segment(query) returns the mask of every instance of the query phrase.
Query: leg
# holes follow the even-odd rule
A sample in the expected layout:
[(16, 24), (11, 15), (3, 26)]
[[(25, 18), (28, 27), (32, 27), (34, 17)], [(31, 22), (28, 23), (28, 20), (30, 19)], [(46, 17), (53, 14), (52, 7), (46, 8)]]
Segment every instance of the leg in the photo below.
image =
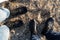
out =
[[(42, 34), (44, 34), (46, 36), (47, 40), (60, 40), (60, 32), (54, 32), (53, 29), (54, 20), (51, 18), (50, 18), (46, 21), (45, 26), (46, 26), (42, 32)], [(45, 30), (45, 28), (46, 28), (46, 29)]]
[(9, 29), (6, 25), (2, 25), (1, 27), (0, 25), (0, 40), (8, 40), (10, 35), (8, 34), (10, 34), (10, 30)]

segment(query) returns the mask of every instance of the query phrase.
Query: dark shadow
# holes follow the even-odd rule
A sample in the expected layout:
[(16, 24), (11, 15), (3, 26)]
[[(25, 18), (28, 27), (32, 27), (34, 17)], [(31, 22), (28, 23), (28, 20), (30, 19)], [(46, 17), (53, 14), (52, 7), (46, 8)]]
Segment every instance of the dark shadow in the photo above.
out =
[(15, 2), (17, 0), (8, 0), (11, 2)]

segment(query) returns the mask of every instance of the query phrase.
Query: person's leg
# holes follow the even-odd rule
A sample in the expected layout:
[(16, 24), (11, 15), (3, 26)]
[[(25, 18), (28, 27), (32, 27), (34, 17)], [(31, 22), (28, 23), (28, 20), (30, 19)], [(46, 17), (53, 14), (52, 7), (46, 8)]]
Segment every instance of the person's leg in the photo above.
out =
[[(8, 40), (10, 31), (9, 28), (5, 25), (1, 25), (0, 23), (0, 36), (0, 40)], [(6, 8), (2, 8), (1, 6), (0, 11), (0, 22), (1, 23), (5, 20), (7, 19), (5, 18), (8, 18), (10, 14), (10, 11)]]
[(45, 22), (45, 26), (42, 31), (41, 34), (45, 35), (47, 39), (47, 40), (51, 40), (55, 38), (51, 38), (54, 37), (52, 33), (51, 32), (53, 31), (53, 27), (54, 21), (52, 18), (50, 18), (46, 20), (48, 21)]
[(53, 18), (49, 18), (46, 23), (48, 26), (47, 25), (48, 28), (46, 33), (51, 33), (53, 35), (59, 35), (60, 33), (60, 32), (57, 32), (53, 31), (53, 28), (54, 22)]
[(0, 22), (2, 22), (7, 19), (10, 15), (10, 11), (6, 8), (0, 8)]
[(8, 40), (10, 35), (10, 31), (8, 27), (5, 25), (1, 25), (0, 28), (0, 40)]
[[(53, 29), (54, 20), (51, 18), (50, 18), (46, 21), (45, 25), (46, 23), (45, 27), (46, 26), (42, 32), (42, 34), (44, 34), (46, 36), (47, 40), (60, 40), (60, 32), (54, 32)], [(46, 28), (48, 29), (45, 29)]]
[(29, 40), (40, 40), (40, 38), (37, 33), (36, 24), (35, 20), (36, 21), (37, 20), (32, 19), (34, 20), (30, 20), (29, 24), (29, 28), (31, 33), (31, 39)]

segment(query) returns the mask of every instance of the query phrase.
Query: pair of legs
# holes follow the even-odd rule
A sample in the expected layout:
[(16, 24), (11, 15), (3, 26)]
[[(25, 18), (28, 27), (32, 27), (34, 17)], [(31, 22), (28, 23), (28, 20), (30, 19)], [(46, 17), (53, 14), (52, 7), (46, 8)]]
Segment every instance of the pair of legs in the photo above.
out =
[[(0, 28), (0, 40), (8, 40), (10, 34), (8, 33), (10, 33), (10, 29), (5, 25), (1, 25)], [(0, 7), (0, 23), (2, 23), (5, 19), (6, 21), (6, 17), (7, 19), (10, 15), (10, 11), (6, 8), (4, 8)], [(18, 12), (14, 14), (16, 15), (23, 14), (27, 12), (27, 8), (25, 7), (23, 7), (15, 9), (19, 11)], [(20, 21), (20, 24), (16, 24), (15, 26), (17, 25), (20, 26), (21, 25), (24, 23)], [(1, 2), (6, 1), (8, 0), (4, 0), (0, 1)], [(13, 28), (14, 28), (14, 27), (13, 26)], [(22, 23), (22, 24), (21, 24), (21, 23)]]
[[(45, 26), (42, 31), (41, 34), (46, 36), (47, 40), (60, 40), (60, 32), (54, 32), (53, 29), (54, 22), (53, 18), (51, 18), (47, 19), (47, 21), (45, 22)], [(37, 34), (34, 28), (36, 27), (35, 24), (36, 24), (34, 20), (31, 20), (29, 24), (31, 24), (29, 26), (31, 33), (31, 40), (40, 40), (42, 39), (38, 39), (40, 38)], [(33, 35), (34, 35), (34, 36), (33, 37)], [(36, 35), (37, 35), (37, 36), (36, 37)]]
[(7, 9), (5, 8), (1, 8), (0, 6), (0, 40), (8, 40), (10, 32), (9, 28), (5, 25), (1, 25), (4, 20), (6, 20), (6, 18), (8, 18), (10, 14), (10, 11)]

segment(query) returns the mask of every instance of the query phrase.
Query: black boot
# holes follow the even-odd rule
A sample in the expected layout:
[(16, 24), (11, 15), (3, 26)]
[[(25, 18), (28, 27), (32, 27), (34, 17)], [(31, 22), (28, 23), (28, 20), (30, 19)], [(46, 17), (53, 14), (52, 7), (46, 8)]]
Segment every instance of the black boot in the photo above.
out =
[(36, 26), (36, 22), (33, 18), (33, 20), (30, 20), (29, 25), (29, 27), (31, 34), (30, 40), (40, 40), (40, 38), (37, 34)]
[(48, 33), (49, 30), (53, 30), (54, 21), (53, 18), (51, 18), (47, 19), (47, 21), (45, 22), (45, 26), (42, 31), (41, 34), (45, 35), (47, 31)]
[(19, 7), (13, 10), (12, 10), (11, 14), (12, 13), (11, 15), (15, 17), (21, 15), (26, 14), (28, 10), (27, 11), (27, 7), (23, 6)]

